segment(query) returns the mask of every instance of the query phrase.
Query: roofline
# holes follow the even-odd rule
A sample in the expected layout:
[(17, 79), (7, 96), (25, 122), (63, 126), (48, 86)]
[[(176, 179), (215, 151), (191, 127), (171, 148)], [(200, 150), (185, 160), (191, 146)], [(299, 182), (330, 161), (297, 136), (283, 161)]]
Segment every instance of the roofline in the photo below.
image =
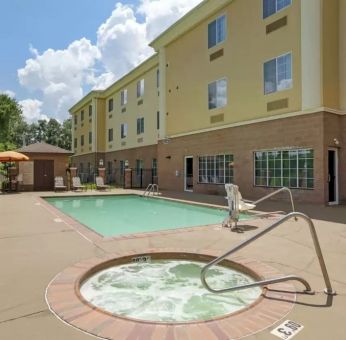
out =
[(152, 41), (149, 46), (155, 49), (155, 51), (159, 51), (160, 48), (166, 46), (196, 26), (201, 22), (214, 14), (235, 0), (205, 0), (202, 2), (187, 13)]
[(154, 53), (153, 55), (145, 60), (129, 72), (109, 86), (103, 90), (94, 90), (90, 92), (85, 96), (81, 99), (68, 110), (70, 114), (74, 114), (83, 106), (94, 98), (104, 98), (108, 96), (112, 91), (116, 91), (140, 76), (142, 74), (150, 70), (159, 64), (158, 53)]

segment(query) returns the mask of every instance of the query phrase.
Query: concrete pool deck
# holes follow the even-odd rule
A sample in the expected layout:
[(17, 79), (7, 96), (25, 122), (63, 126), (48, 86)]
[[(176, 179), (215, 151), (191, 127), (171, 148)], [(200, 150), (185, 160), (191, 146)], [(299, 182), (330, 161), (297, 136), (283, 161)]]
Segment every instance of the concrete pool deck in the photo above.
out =
[[(40, 193), (0, 194), (0, 261), (1, 267), (0, 290), (0, 339), (9, 340), (62, 340), (92, 339), (92, 337), (64, 324), (51, 313), (45, 301), (45, 291), (49, 283), (57, 274), (79, 262), (93, 258), (103, 259), (114, 253), (145, 252), (150, 249), (182, 248), (193, 251), (221, 253), (226, 251), (233, 245), (256, 233), (257, 228), (247, 228), (243, 234), (234, 233), (226, 229), (213, 227), (195, 228), (188, 232), (179, 232), (165, 235), (151, 234), (147, 237), (90, 241), (70, 225), (64, 223), (48, 210), (40, 202)], [(290, 221), (239, 252), (239, 256), (256, 259), (273, 267), (281, 273), (301, 275), (310, 283), (317, 294), (310, 296), (297, 293), (297, 301), (287, 317), (270, 328), (246, 338), (263, 340), (278, 339), (269, 332), (282, 322), (288, 319), (303, 325), (304, 329), (294, 339), (323, 339), (340, 340), (345, 338), (346, 320), (346, 206), (329, 207), (297, 204), (297, 210), (309, 214), (314, 220), (333, 287), (338, 295), (334, 297), (329, 297), (323, 293), (324, 283), (307, 226), (301, 221)], [(223, 197), (176, 193), (164, 193), (169, 197), (215, 204), (225, 204)], [(186, 335), (178, 325), (173, 332), (162, 332), (162, 339), (200, 339)], [(259, 210), (272, 211), (289, 209), (289, 203), (269, 202), (258, 207)], [(203, 334), (203, 339), (229, 339), (224, 333), (209, 331)], [(83, 195), (82, 193), (41, 193), (48, 196)], [(149, 339), (148, 335), (136, 333), (127, 339)], [(292, 282), (298, 292), (302, 290), (300, 283)], [(111, 194), (125, 192), (122, 190), (113, 190)], [(88, 191), (89, 195), (99, 193)], [(125, 339), (119, 335), (119, 339)]]

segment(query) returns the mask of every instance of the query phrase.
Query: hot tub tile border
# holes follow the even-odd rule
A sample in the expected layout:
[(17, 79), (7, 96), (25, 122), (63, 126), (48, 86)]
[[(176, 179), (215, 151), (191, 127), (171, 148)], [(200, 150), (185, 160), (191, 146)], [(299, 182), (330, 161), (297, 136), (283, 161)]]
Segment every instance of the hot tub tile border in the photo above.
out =
[[(76, 293), (76, 281), (82, 277), (92, 268), (106, 262), (139, 254), (133, 250), (125, 253), (108, 254), (103, 258), (95, 258), (82, 261), (64, 270), (47, 286), (46, 298), (48, 305), (57, 317), (74, 327), (98, 337), (110, 339), (134, 339), (130, 334), (146, 334), (144, 339), (182, 339), (182, 335), (177, 337), (177, 329), (181, 334), (185, 333), (192, 339), (192, 335), (198, 333), (203, 334), (203, 339), (217, 340), (222, 339), (226, 336), (230, 339), (238, 339), (258, 332), (268, 328), (288, 314), (294, 306), (296, 295), (294, 287), (287, 283), (271, 285), (264, 291), (261, 298), (247, 308), (230, 315), (206, 321), (175, 324), (168, 324), (133, 320), (115, 316), (105, 313), (97, 308), (91, 306), (80, 299)], [(260, 277), (267, 278), (273, 275), (279, 275), (278, 271), (267, 265), (256, 260), (238, 256), (231, 260), (247, 267), (252, 271), (256, 272)], [(173, 248), (159, 249), (153, 248), (141, 253), (149, 255), (159, 253), (184, 253), (193, 255), (201, 253), (201, 250), (194, 253), (190, 250)], [(201, 255), (217, 256), (220, 252), (211, 250), (202, 251)], [(158, 337), (164, 334), (164, 337)]]

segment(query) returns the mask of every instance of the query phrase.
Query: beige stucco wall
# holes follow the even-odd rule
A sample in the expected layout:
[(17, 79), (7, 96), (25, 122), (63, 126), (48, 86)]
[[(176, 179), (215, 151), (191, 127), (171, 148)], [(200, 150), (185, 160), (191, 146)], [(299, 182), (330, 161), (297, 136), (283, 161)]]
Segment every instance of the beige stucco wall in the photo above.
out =
[[(89, 144), (89, 131), (93, 131), (93, 123), (94, 125), (93, 117), (89, 117), (89, 105), (92, 105), (92, 101), (90, 100), (78, 110), (72, 114), (72, 126), (73, 136), (72, 145), (74, 149), (74, 138), (77, 138), (77, 148), (73, 150), (77, 154), (84, 154), (88, 153), (92, 151), (92, 144)], [(84, 146), (82, 147), (80, 142), (82, 134), (84, 137)], [(84, 119), (85, 120), (81, 121), (81, 113), (84, 109)], [(74, 122), (75, 116), (77, 116), (77, 126)]]
[[(158, 137), (157, 122), (157, 113), (159, 110), (159, 98), (156, 80), (158, 65), (157, 63), (154, 67), (138, 76), (137, 78), (122, 87), (122, 88), (105, 98), (106, 105), (105, 112), (105, 143), (106, 151), (109, 152), (157, 144)], [(137, 99), (137, 82), (144, 78), (144, 96)], [(137, 136), (137, 118), (144, 117), (144, 133)], [(121, 139), (121, 124), (128, 123), (128, 133), (126, 138)], [(125, 106), (121, 106), (121, 90), (127, 89), (127, 97), (128, 101)], [(112, 112), (108, 112), (108, 100), (113, 97), (114, 108)], [(113, 128), (113, 142), (108, 142), (108, 129)], [(126, 112), (122, 112), (122, 109), (126, 109)], [(142, 104), (138, 103), (142, 100)]]
[[(294, 1), (292, 5), (284, 10), (264, 20), (262, 18), (262, 1), (244, 0), (235, 1), (166, 47), (166, 60), (168, 64), (166, 79), (167, 121), (167, 135), (173, 135), (243, 121), (289, 112), (300, 111), (301, 104), (300, 25), (300, 1)], [(293, 63), (293, 88), (268, 95), (264, 95), (263, 77), (263, 62), (292, 51)], [(224, 108), (212, 110), (208, 110), (208, 83), (226, 77), (228, 80), (228, 105)], [(228, 23), (227, 38), (225, 42), (209, 50), (207, 46), (208, 23), (222, 14), (226, 14)], [(286, 15), (288, 16), (288, 25), (267, 35), (266, 30), (266, 25)], [(267, 113), (267, 102), (288, 98), (289, 102), (289, 108)], [(224, 48), (224, 56), (213, 61), (209, 62), (209, 55), (221, 48)], [(210, 124), (210, 117), (218, 114), (225, 114), (224, 121), (217, 124)]]
[(339, 18), (339, 2), (343, 2), (345, 0), (323, 0), (323, 6), (322, 10), (323, 16), (323, 30), (322, 34), (323, 44), (323, 87), (323, 106), (334, 109), (340, 109), (339, 94)]
[(339, 38), (340, 48), (339, 53), (340, 59), (339, 57), (340, 69), (340, 109), (346, 112), (346, 0), (340, 0), (339, 5)]

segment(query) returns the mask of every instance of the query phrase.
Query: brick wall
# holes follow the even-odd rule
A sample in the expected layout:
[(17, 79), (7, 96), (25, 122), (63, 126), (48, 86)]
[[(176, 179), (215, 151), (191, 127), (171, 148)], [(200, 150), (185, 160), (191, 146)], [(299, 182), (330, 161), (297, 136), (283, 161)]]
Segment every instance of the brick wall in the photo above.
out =
[[(209, 132), (196, 134), (172, 139), (169, 144), (160, 143), (158, 147), (159, 163), (158, 169), (160, 189), (179, 191), (184, 191), (184, 156), (194, 156), (194, 192), (199, 193), (216, 194), (225, 195), (224, 185), (198, 184), (198, 156), (222, 154), (226, 153), (234, 155), (234, 182), (239, 185), (244, 197), (253, 198), (260, 198), (274, 189), (254, 187), (254, 151), (267, 150), (290, 147), (305, 148), (313, 148), (315, 153), (314, 168), (315, 190), (303, 190), (293, 189), (293, 193), (296, 200), (301, 201), (319, 203), (325, 202), (325, 146), (323, 141), (324, 127), (324, 113), (313, 114), (230, 128)], [(332, 134), (334, 128), (330, 128)]]

